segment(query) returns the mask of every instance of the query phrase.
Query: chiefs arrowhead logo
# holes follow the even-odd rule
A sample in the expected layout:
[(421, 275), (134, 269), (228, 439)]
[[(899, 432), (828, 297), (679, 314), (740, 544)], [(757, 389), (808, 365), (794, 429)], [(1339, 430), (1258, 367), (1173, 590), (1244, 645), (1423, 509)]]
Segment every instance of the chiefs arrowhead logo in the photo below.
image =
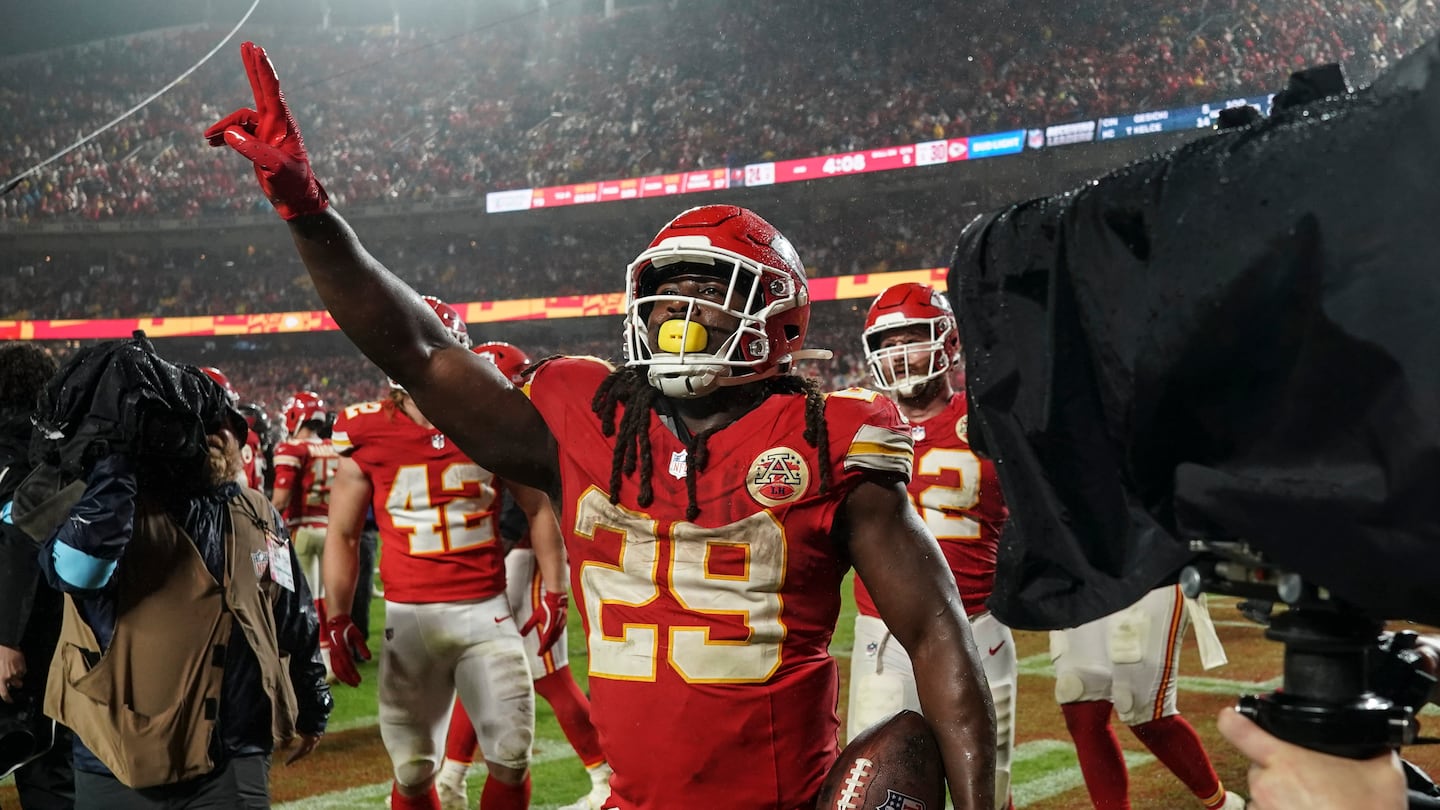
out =
[(810, 472), (802, 455), (789, 447), (778, 447), (766, 451), (758, 456), (752, 464), (746, 481), (747, 489), (754, 500), (768, 508), (796, 502), (803, 497), (809, 486)]

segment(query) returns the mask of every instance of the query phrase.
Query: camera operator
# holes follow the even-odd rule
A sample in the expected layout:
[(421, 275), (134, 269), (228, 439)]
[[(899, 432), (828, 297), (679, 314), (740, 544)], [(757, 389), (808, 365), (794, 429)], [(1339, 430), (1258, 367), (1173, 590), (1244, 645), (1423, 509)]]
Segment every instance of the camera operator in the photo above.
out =
[(276, 748), (291, 748), (287, 765), (312, 752), (323, 733), (332, 702), (318, 650), (318, 619), (280, 518), (262, 494), (236, 483), (246, 425), (219, 387), (197, 369), (168, 364), (142, 339), (100, 345), (75, 355), (46, 390), (37, 412), (37, 435), (47, 463), (79, 476), (85, 486), (62, 525), (41, 547), (40, 566), (51, 585), (67, 594), (59, 648), (51, 667), (45, 712), (73, 728), (76, 806), (82, 810), (148, 810), (162, 808), (268, 809), (270, 754)]
[(38, 711), (43, 701), (44, 673), (56, 645), (60, 630), (61, 604), (59, 593), (39, 584), (41, 574), (35, 562), (36, 544), (9, 521), (9, 506), (18, 483), (28, 472), (27, 454), (32, 426), (31, 418), (39, 392), (56, 370), (56, 363), (45, 350), (32, 343), (12, 342), (0, 345), (0, 617), (0, 720), (8, 721), (0, 730), (0, 738), (13, 734), (36, 741), (28, 752), (17, 752), (18, 761), (0, 761), (0, 774), (19, 765), (14, 774), (21, 806), (30, 810), (59, 810), (73, 807), (74, 798), (69, 731), (45, 719)]

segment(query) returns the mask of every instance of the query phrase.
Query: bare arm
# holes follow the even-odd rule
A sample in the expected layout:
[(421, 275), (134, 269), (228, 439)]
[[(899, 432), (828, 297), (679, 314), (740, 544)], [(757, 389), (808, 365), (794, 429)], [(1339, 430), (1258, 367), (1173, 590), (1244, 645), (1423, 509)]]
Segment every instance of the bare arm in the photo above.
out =
[(322, 556), (322, 579), (324, 583), (326, 608), (329, 616), (348, 615), (352, 606), (357, 583), (359, 552), (358, 546), (366, 512), (372, 493), (371, 483), (353, 459), (345, 457), (340, 462), (330, 483), (329, 513), (324, 552)]
[(527, 397), (487, 362), (455, 343), (423, 300), (368, 253), (345, 221), (332, 209), (291, 220), (291, 235), (324, 303), (348, 337), (364, 353), (409, 392), (425, 416), (481, 466), (509, 479), (550, 492), (558, 492), (558, 458), (554, 436)]
[(541, 572), (545, 590), (555, 593), (568, 593), (568, 570), (565, 547), (560, 527), (549, 497), (538, 490), (507, 482), (507, 487), (528, 519), (531, 545)]
[(405, 387), (428, 418), (476, 462), (504, 478), (557, 493), (558, 465), (555, 440), (531, 402), (490, 364), (454, 343), (422, 299), (367, 252), (346, 222), (328, 204), (328, 197), (314, 176), (300, 131), (282, 93), (277, 72), (264, 50), (248, 42), (240, 47), (255, 106), (235, 111), (207, 129), (204, 136), (213, 147), (228, 146), (252, 162), (262, 191), (290, 227), (295, 244), (324, 302), (349, 339), (390, 376)]
[(917, 516), (902, 485), (866, 482), (854, 489), (843, 506), (843, 519), (848, 531), (848, 546), (856, 570), (866, 584), (885, 623), (911, 657), (923, 714), (938, 738), (955, 810), (989, 810), (994, 807), (996, 734), (994, 709), (978, 654), (954, 579), (937, 542)]
[(292, 496), (292, 491), (290, 487), (277, 487), (273, 490), (271, 502), (274, 508), (280, 513), (284, 515), (290, 503)]

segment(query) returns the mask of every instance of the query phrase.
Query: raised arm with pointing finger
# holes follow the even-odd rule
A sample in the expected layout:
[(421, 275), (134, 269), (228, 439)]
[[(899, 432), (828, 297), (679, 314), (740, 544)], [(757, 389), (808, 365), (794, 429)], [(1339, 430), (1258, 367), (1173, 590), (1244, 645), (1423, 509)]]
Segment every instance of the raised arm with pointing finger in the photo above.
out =
[(955, 806), (964, 810), (994, 807), (995, 717), (959, 594), (934, 538), (915, 513), (905, 489), (913, 459), (911, 434), (891, 402), (867, 391), (828, 396), (792, 370), (795, 360), (829, 355), (804, 349), (810, 298), (802, 264), (786, 237), (753, 211), (716, 204), (685, 211), (664, 227), (626, 272), (626, 365), (618, 369), (592, 358), (557, 358), (540, 364), (521, 390), (488, 363), (452, 342), (421, 299), (366, 253), (313, 178), (299, 134), (264, 51), (248, 43), (242, 48), (257, 108), (235, 112), (205, 133), (213, 145), (228, 144), (254, 162), (262, 187), (285, 219), (322, 298), (348, 337), (410, 394), (433, 424), (486, 470), (547, 492), (560, 516), (590, 648), (592, 718), (614, 771), (609, 808), (649, 810), (683, 805), (751, 810), (810, 807), (837, 752), (838, 672), (827, 650), (840, 606), (840, 584), (852, 562), (869, 586), (881, 615), (912, 657), (923, 714), (937, 734)]

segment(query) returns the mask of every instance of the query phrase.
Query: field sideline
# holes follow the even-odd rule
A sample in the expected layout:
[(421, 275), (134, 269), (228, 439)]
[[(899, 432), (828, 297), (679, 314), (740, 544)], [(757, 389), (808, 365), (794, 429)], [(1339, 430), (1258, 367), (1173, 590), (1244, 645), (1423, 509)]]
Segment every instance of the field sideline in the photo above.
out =
[[(388, 763), (376, 729), (375, 664), (363, 664), (361, 688), (336, 687), (337, 706), (330, 731), (313, 757), (290, 768), (278, 764), (272, 772), (272, 791), (276, 807), (285, 810), (339, 810), (349, 808), (383, 807), (389, 792)], [(1020, 664), (1017, 745), (1013, 767), (1015, 806), (1045, 810), (1090, 806), (1060, 712), (1053, 701), (1053, 679), (1045, 633), (1016, 632)], [(1188, 643), (1182, 656), (1180, 709), (1202, 735), (1224, 784), (1243, 793), (1246, 764), (1214, 731), (1214, 715), (1238, 695), (1272, 689), (1280, 683), (1281, 645), (1264, 640), (1262, 628), (1241, 618), (1230, 600), (1216, 599), (1210, 604), (1231, 663), (1210, 672), (1201, 671), (1193, 643)], [(548, 810), (573, 801), (588, 790), (588, 780), (543, 699), (538, 702), (532, 807)], [(1116, 727), (1130, 764), (1132, 805), (1137, 808), (1199, 808), (1199, 803), (1121, 726)], [(832, 649), (846, 678), (854, 611), (848, 589)], [(582, 688), (585, 684), (585, 650), (578, 617), (571, 611), (570, 661)], [(1432, 773), (1440, 773), (1440, 753), (1424, 746), (1406, 750), (1406, 757)], [(475, 806), (485, 775), (480, 767), (470, 777), (471, 807)], [(0, 807), (17, 807), (13, 785), (0, 783)], [(371, 628), (383, 628), (383, 604), (375, 602)], [(1433, 705), (1425, 710), (1427, 732), (1437, 711)], [(377, 642), (383, 634), (371, 631)]]

